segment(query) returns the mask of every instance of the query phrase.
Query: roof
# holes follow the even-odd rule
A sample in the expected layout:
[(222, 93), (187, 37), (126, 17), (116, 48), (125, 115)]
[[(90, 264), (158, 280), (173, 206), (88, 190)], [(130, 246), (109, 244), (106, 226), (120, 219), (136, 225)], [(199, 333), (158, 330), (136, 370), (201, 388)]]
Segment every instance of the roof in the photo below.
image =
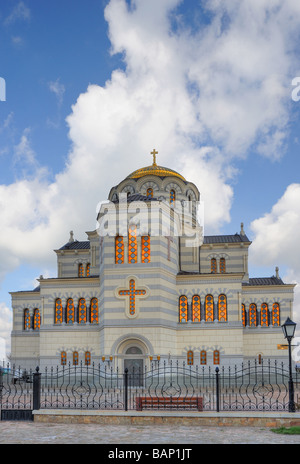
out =
[(251, 242), (245, 234), (239, 234), (237, 233), (233, 235), (223, 235), (205, 236), (204, 239), (204, 244), (208, 244), (227, 243), (234, 243), (247, 242)]
[(267, 286), (274, 285), (285, 285), (281, 278), (279, 277), (272, 276), (273, 277), (271, 277), (249, 278), (249, 282), (247, 283), (243, 283), (243, 286), (262, 286), (269, 285)]
[(79, 241), (75, 240), (74, 242), (70, 242), (66, 243), (63, 247), (60, 248), (60, 250), (67, 250), (90, 249), (90, 242), (88, 241)]

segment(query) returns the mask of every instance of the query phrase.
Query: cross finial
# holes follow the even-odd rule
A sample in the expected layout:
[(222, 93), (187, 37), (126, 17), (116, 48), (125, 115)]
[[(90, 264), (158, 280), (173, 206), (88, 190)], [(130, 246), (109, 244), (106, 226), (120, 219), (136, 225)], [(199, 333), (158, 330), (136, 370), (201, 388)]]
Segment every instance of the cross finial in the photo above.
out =
[(153, 166), (154, 166), (158, 165), (156, 163), (156, 154), (158, 154), (158, 153), (154, 148), (153, 151), (151, 153), (153, 156)]

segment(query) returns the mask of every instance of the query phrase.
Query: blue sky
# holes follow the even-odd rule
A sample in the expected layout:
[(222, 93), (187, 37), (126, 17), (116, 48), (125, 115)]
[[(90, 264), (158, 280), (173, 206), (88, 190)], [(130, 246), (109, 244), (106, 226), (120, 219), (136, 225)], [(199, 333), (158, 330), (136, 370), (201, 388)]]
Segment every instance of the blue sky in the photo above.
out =
[[(241, 221), (253, 243), (250, 254), (250, 271), (253, 276), (273, 275), (277, 264), (285, 281), (297, 282), (300, 277), (298, 232), (300, 224), (299, 102), (292, 99), (292, 79), (300, 74), (299, 38), (300, 24), (300, 8), (295, 1), (245, 0), (212, 1), (190, 0), (138, 0), (134, 1), (116, 0), (4, 0), (0, 6), (0, 76), (6, 81), (6, 101), (0, 101), (0, 204), (2, 219), (0, 234), (0, 252), (3, 260), (0, 269), (0, 335), (7, 339), (11, 316), (9, 291), (31, 289), (39, 275), (52, 276), (56, 274), (54, 249), (64, 245), (72, 228), (77, 239), (85, 239), (85, 231), (94, 229), (97, 202), (106, 199), (110, 188), (132, 171), (151, 162), (150, 152), (154, 147), (159, 151), (158, 162), (181, 172), (198, 186), (205, 203), (205, 230), (206, 234), (239, 232)], [(300, 299), (296, 289), (296, 320), (300, 311)]]

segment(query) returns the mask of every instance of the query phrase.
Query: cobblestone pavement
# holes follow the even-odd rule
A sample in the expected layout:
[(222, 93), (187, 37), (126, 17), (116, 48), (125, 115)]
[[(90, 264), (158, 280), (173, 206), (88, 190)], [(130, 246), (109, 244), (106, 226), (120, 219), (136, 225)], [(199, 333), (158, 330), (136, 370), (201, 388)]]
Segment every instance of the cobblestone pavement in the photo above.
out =
[(109, 444), (131, 444), (135, 445), (148, 444), (163, 444), (167, 445), (192, 444), (300, 444), (300, 435), (278, 435), (267, 428), (253, 427), (209, 427), (197, 426), (193, 427), (183, 426), (151, 426), (145, 425), (135, 426), (88, 424), (49, 424), (29, 422), (18, 422), (2, 421), (0, 425), (0, 444)]

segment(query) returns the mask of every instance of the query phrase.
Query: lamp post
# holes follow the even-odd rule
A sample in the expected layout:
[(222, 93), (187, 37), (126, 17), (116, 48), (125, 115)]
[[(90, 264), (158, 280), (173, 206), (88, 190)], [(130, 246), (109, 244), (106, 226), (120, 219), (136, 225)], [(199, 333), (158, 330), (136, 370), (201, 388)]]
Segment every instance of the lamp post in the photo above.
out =
[(292, 368), (291, 347), (291, 342), (294, 336), (296, 325), (292, 320), (288, 317), (286, 321), (282, 326), (283, 333), (288, 342), (289, 358), (289, 412), (295, 412), (294, 391), (294, 387), (292, 375)]

